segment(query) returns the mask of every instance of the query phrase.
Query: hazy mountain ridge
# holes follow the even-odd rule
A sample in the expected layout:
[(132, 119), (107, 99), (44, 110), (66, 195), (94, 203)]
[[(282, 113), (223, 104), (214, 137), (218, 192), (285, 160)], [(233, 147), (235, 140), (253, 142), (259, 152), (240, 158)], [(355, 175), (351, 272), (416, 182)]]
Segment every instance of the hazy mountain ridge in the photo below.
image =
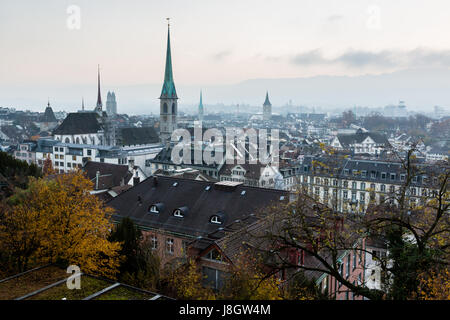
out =
[[(435, 105), (450, 106), (450, 69), (438, 68), (409, 69), (377, 75), (345, 76), (335, 76), (325, 75), (301, 78), (259, 79), (250, 79), (231, 85), (207, 85), (197, 86), (176, 84), (179, 99), (180, 110), (183, 111), (183, 105), (188, 109), (198, 103), (200, 90), (203, 90), (203, 102), (206, 106), (220, 103), (231, 104), (262, 105), (267, 89), (273, 106), (281, 106), (287, 104), (291, 99), (293, 105), (313, 106), (327, 108), (347, 108), (355, 106), (382, 107), (389, 104), (396, 104), (401, 100), (405, 101), (408, 108), (417, 111), (421, 109), (428, 111)], [(43, 111), (48, 97), (56, 110), (64, 109), (68, 111), (74, 111), (81, 108), (81, 97), (84, 96), (86, 108), (93, 108), (96, 98), (96, 87), (91, 85), (78, 85), (69, 87), (62, 87), (38, 86), (31, 88), (26, 87), (0, 88), (0, 106), (14, 106), (21, 108), (26, 106), (35, 111)], [(117, 96), (118, 112), (137, 113), (159, 113), (159, 96), (162, 84), (146, 84), (123, 86), (110, 86), (105, 78), (102, 87), (103, 103), (105, 104), (107, 91), (115, 91)], [(42, 92), (48, 92), (44, 98)]]

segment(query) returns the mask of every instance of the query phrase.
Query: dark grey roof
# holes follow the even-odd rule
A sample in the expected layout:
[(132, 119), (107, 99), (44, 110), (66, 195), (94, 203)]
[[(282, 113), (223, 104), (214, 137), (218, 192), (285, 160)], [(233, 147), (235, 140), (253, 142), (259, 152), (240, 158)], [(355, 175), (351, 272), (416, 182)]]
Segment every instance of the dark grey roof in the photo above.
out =
[[(89, 179), (94, 182), (94, 189), (109, 189), (113, 187), (120, 186), (128, 183), (132, 176), (132, 173), (128, 169), (128, 165), (122, 165), (89, 161), (84, 165), (83, 170)], [(99, 171), (99, 176), (98, 187), (95, 188), (96, 178), (97, 171)]]
[[(336, 170), (334, 177), (340, 179), (354, 180), (371, 182), (393, 184), (402, 184), (405, 182), (401, 180), (401, 175), (406, 174), (405, 170), (400, 162), (390, 162), (375, 160), (345, 159), (346, 158), (305, 156), (302, 165), (301, 171), (305, 174), (312, 174), (312, 162), (316, 160), (316, 167), (321, 167), (321, 163), (326, 165), (331, 170)], [(424, 164), (415, 164), (420, 170), (417, 177), (417, 181), (413, 180), (412, 185), (421, 185), (426, 177), (434, 174), (440, 170), (444, 170), (447, 168), (438, 168)], [(317, 170), (313, 175), (330, 177), (330, 172)]]
[(362, 142), (368, 137), (369, 137), (374, 140), (375, 143), (388, 145), (389, 143), (385, 135), (379, 133), (371, 132), (358, 132), (354, 134), (338, 134), (337, 136), (339, 140), (343, 147), (346, 147), (353, 144)]
[(62, 123), (54, 130), (53, 134), (61, 135), (66, 134), (79, 134), (96, 133), (100, 130), (102, 130), (102, 126), (100, 122), (99, 115), (94, 112), (80, 112), (78, 113), (69, 113)]
[[(172, 160), (172, 151), (173, 147), (172, 145), (167, 148), (163, 148), (154, 158), (150, 160), (151, 163), (168, 164), (172, 165), (174, 164)], [(202, 167), (200, 168), (218, 169), (221, 165), (222, 164), (215, 163), (211, 164), (207, 164), (204, 160), (202, 164), (195, 164), (194, 159), (194, 149), (195, 148), (191, 147), (191, 158), (192, 164), (181, 164), (181, 167), (188, 167), (197, 168)], [(225, 152), (223, 152), (223, 159), (225, 159)]]
[(138, 128), (131, 127), (127, 128), (120, 128), (117, 136), (118, 138), (117, 145), (123, 145), (127, 146), (132, 145), (141, 145), (155, 143), (159, 143), (159, 136), (155, 128), (151, 127), (144, 127)]
[(51, 107), (49, 106), (47, 107), (46, 108), (44, 114), (40, 119), (40, 122), (57, 122), (57, 120), (55, 116)]
[[(289, 192), (278, 190), (250, 187), (240, 184), (236, 186), (228, 186), (223, 183), (216, 183), (162, 176), (154, 177), (153, 176), (117, 196), (107, 204), (115, 209), (117, 213), (113, 218), (118, 221), (123, 217), (131, 217), (140, 227), (154, 229), (161, 229), (165, 231), (179, 234), (192, 238), (200, 236), (205, 236), (217, 230), (224, 225), (210, 223), (211, 216), (221, 213), (226, 224), (249, 215), (274, 202), (279, 202), (282, 195), (286, 196)], [(173, 217), (173, 210), (183, 207), (188, 207), (188, 214), (183, 218)], [(148, 212), (150, 206), (159, 203), (164, 204), (164, 209), (158, 214)]]

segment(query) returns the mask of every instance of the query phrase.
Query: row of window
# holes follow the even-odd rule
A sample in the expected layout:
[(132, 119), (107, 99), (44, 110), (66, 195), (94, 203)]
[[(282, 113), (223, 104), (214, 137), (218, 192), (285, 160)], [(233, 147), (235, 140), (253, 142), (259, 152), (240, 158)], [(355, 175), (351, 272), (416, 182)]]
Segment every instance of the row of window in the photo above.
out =
[[(182, 218), (186, 215), (188, 211), (188, 207), (182, 207), (180, 208), (174, 209), (172, 213), (173, 216), (178, 218)], [(154, 214), (158, 214), (162, 211), (163, 205), (164, 204), (159, 203), (158, 204), (154, 204), (149, 206), (148, 212)], [(212, 215), (209, 220), (210, 223), (217, 224), (222, 224), (223, 222), (221, 217), (224, 214), (220, 212), (216, 215)]]
[[(169, 254), (174, 254), (175, 242), (174, 238), (167, 237), (166, 239), (165, 237), (165, 252)], [(151, 235), (151, 249), (156, 250), (159, 248), (159, 240), (157, 235)], [(187, 241), (182, 241), (182, 254), (185, 255), (187, 251)]]

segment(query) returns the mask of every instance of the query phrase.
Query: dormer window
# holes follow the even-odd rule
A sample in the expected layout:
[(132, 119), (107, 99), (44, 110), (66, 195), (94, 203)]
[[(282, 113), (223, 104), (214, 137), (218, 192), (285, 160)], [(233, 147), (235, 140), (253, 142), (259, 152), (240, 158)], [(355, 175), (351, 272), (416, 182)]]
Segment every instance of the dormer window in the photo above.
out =
[(216, 215), (215, 215), (211, 217), (210, 222), (214, 224), (220, 224), (223, 222), (221, 222), (219, 217)]
[(220, 211), (210, 217), (210, 223), (215, 224), (223, 224), (225, 220), (225, 216), (224, 212)]
[(149, 209), (149, 212), (158, 214), (159, 212), (159, 211), (156, 205), (151, 205)]
[(158, 214), (162, 212), (164, 208), (164, 204), (162, 203), (157, 203), (150, 205), (150, 206), (148, 210), (149, 213)]
[(176, 209), (175, 211), (174, 209), (173, 215), (176, 217), (183, 217), (183, 215), (180, 209)]
[(185, 206), (183, 207), (178, 208), (173, 211), (173, 216), (175, 217), (182, 218), (186, 215), (188, 211), (188, 207)]

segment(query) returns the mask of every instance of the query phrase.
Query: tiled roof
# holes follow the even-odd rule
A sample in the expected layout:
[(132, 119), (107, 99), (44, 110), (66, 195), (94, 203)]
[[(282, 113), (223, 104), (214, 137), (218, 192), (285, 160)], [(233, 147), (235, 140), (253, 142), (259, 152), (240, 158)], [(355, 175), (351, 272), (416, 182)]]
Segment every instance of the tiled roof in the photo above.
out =
[(84, 165), (83, 170), (89, 179), (94, 182), (94, 186), (96, 182), (96, 174), (98, 170), (100, 174), (98, 184), (98, 189), (108, 189), (128, 183), (132, 176), (132, 174), (128, 169), (128, 165), (122, 165), (89, 161)]
[[(227, 186), (222, 183), (215, 183), (204, 181), (192, 180), (163, 176), (149, 178), (118, 196), (107, 204), (115, 209), (117, 213), (114, 219), (119, 220), (123, 217), (129, 217), (141, 227), (153, 229), (162, 229), (168, 232), (182, 234), (188, 237), (206, 236), (233, 221), (257, 212), (270, 203), (280, 201), (280, 196), (287, 195), (287, 191), (249, 187), (241, 184), (234, 186)], [(187, 211), (183, 219), (173, 216), (174, 209), (188, 207)], [(211, 217), (219, 213), (223, 214), (223, 224), (216, 224), (210, 223)], [(163, 204), (161, 211), (157, 214), (149, 212), (149, 207), (155, 204)]]
[(102, 126), (98, 118), (98, 114), (93, 112), (81, 112), (79, 113), (69, 113), (62, 123), (54, 130), (53, 134), (59, 135), (70, 134), (81, 134), (96, 133), (100, 130), (102, 130)]
[(131, 127), (129, 128), (120, 128), (118, 135), (118, 145), (141, 145), (155, 143), (159, 143), (159, 136), (154, 127), (147, 127), (135, 128)]

